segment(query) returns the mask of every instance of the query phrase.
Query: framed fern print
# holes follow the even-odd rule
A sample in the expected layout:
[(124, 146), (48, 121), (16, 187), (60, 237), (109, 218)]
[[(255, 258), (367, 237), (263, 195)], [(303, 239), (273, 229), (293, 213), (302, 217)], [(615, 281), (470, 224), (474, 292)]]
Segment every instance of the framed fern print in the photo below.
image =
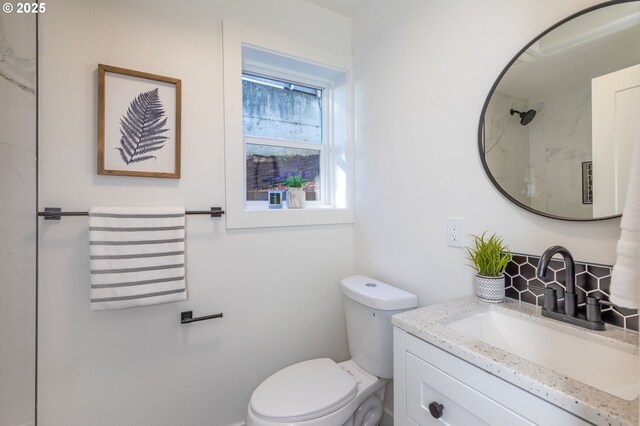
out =
[(177, 79), (100, 64), (98, 68), (98, 148), (97, 171), (100, 175), (138, 176), (146, 177), (180, 178), (181, 90), (181, 81)]

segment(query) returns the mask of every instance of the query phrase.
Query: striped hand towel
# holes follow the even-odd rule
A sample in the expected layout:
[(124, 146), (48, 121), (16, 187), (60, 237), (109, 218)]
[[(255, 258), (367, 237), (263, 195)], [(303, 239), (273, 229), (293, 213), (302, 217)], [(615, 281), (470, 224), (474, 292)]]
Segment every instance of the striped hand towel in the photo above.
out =
[(91, 271), (91, 310), (117, 309), (186, 300), (185, 269), (185, 208), (120, 208), (94, 207), (89, 212), (90, 267)]

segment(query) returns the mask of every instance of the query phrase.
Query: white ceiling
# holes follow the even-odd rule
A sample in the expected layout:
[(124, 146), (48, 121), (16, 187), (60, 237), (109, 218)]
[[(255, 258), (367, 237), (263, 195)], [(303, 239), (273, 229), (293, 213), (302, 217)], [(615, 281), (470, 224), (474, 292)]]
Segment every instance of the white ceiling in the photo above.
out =
[(305, 0), (309, 2), (347, 17), (351, 17), (366, 4), (370, 0)]

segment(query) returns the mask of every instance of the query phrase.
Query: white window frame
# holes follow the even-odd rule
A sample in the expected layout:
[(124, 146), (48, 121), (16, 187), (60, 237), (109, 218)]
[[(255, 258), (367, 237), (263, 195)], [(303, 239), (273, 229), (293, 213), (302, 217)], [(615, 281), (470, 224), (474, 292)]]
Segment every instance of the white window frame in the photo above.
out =
[[(281, 226), (317, 225), (326, 224), (353, 223), (353, 90), (351, 78), (351, 59), (343, 55), (283, 37), (225, 21), (223, 27), (225, 130), (225, 185), (226, 195), (225, 218), (227, 229)], [(295, 82), (324, 89), (323, 98), (323, 144), (305, 143), (303, 149), (316, 149), (325, 144), (323, 151), (326, 156), (326, 172), (321, 171), (321, 203), (307, 203), (303, 209), (269, 209), (266, 203), (246, 203), (245, 147), (254, 137), (244, 137), (242, 107), (242, 72)], [(327, 70), (327, 77), (315, 74), (311, 80), (302, 73), (286, 68), (243, 60), (243, 47), (283, 58), (283, 63), (292, 61)], [(273, 140), (274, 145), (298, 147), (296, 142)], [(340, 116), (340, 124), (336, 125), (334, 118), (337, 108), (346, 116)], [(334, 88), (330, 71), (341, 77)], [(340, 91), (340, 96), (334, 96), (334, 89)], [(269, 141), (259, 137), (261, 145)], [(341, 99), (339, 106), (336, 99)]]

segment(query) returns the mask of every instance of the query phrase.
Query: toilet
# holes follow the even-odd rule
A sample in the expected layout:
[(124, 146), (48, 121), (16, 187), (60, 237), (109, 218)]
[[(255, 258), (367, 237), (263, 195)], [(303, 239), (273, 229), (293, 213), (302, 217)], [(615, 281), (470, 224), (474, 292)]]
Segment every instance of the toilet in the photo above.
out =
[(313, 359), (295, 364), (276, 372), (261, 383), (251, 396), (245, 426), (375, 426), (379, 424), (382, 415), (385, 384), (393, 376), (393, 356), (391, 315), (417, 307), (417, 297), (412, 294), (366, 276), (356, 275), (341, 280), (349, 347), (352, 358), (346, 362), (337, 363), (328, 358)]

